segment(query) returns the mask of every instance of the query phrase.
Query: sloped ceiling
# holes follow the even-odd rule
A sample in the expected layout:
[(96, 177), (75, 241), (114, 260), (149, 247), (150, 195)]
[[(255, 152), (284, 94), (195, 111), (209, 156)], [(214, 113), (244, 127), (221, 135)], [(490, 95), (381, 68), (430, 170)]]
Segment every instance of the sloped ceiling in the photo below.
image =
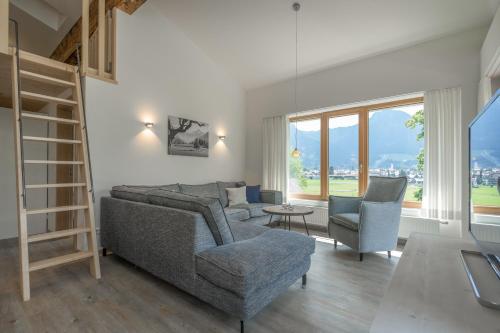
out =
[[(11, 0), (9, 10), (10, 17), (19, 22), (19, 35), (20, 47), (27, 51), (48, 57), (74, 24), (81, 17), (81, 2), (78, 0)], [(10, 29), (11, 33), (11, 41), (14, 41), (13, 35), (14, 29)]]
[[(312, 72), (365, 57), (393, 50), (462, 31), (485, 26), (491, 22), (500, 0), (310, 0), (303, 0), (299, 18), (299, 69), (301, 73)], [(249, 89), (293, 77), (295, 69), (295, 15), (291, 8), (294, 1), (281, 0), (148, 0), (166, 17), (172, 21), (215, 61), (226, 68), (245, 88)]]

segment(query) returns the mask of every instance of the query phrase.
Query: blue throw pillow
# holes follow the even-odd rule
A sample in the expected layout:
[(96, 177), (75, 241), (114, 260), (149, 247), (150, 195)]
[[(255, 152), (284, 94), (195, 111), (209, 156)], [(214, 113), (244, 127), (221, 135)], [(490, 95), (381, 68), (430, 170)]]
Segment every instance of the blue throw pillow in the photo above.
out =
[(261, 203), (260, 190), (260, 185), (255, 185), (257, 186), (247, 186), (246, 189), (246, 195), (248, 203)]

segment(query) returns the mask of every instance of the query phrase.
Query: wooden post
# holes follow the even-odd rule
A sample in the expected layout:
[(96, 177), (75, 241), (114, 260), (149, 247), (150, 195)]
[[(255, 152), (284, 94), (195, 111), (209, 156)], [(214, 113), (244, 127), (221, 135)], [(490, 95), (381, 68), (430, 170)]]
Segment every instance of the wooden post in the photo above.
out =
[(88, 251), (92, 253), (92, 257), (90, 263), (90, 271), (92, 276), (97, 279), (101, 279), (101, 274), (99, 262), (99, 257), (97, 243), (97, 239), (95, 227), (95, 218), (93, 206), (92, 188), (90, 172), (90, 158), (87, 145), (86, 126), (83, 107), (83, 98), (81, 92), (80, 79), (75, 66), (74, 77), (75, 82), (74, 95), (78, 102), (76, 109), (76, 116), (80, 123), (80, 131), (79, 136), (81, 141), (80, 150), (82, 159), (84, 163), (83, 169), (85, 182), (86, 184), (84, 195), (88, 208), (85, 212), (85, 227), (91, 228), (87, 235), (87, 241)]
[(0, 0), (0, 53), (8, 54), (9, 50), (9, 0)]
[(20, 284), (21, 293), (24, 301), (28, 301), (30, 297), (29, 261), (28, 246), (27, 218), (26, 209), (23, 203), (23, 197), (24, 193), (23, 188), (23, 177), (21, 149), (22, 142), (21, 141), (20, 116), (21, 118), (20, 102), (18, 96), (18, 89), (17, 60), (14, 52), (12, 59), (12, 71), (11, 75), (12, 79), (12, 96), (14, 116), (14, 132), (16, 163), (16, 183), (18, 214), (18, 232), (19, 254), (19, 262)]
[(81, 67), (82, 74), (86, 74), (88, 67), (88, 53), (89, 31), (89, 0), (82, 0), (82, 25), (81, 30), (82, 34), (81, 39)]
[(106, 14), (105, 9), (105, 0), (99, 0), (98, 7), (98, 75), (104, 78), (105, 68), (105, 50), (106, 33), (105, 35), (106, 29), (105, 18)]

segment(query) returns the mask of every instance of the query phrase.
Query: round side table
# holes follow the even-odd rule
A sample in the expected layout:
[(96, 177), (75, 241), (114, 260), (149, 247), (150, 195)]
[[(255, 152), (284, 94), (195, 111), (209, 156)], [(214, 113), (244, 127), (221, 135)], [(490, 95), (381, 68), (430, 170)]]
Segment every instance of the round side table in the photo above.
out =
[(291, 206), (291, 209), (288, 209), (281, 205), (276, 206), (272, 206), (263, 208), (263, 212), (270, 214), (270, 218), (269, 223), (271, 223), (273, 215), (284, 216), (285, 220), (284, 227), (285, 231), (286, 229), (287, 218), (288, 220), (288, 230), (292, 229), (291, 228), (291, 216), (302, 216), (305, 228), (308, 236), (309, 233), (305, 217), (306, 215), (310, 215), (314, 212), (311, 208), (300, 206)]

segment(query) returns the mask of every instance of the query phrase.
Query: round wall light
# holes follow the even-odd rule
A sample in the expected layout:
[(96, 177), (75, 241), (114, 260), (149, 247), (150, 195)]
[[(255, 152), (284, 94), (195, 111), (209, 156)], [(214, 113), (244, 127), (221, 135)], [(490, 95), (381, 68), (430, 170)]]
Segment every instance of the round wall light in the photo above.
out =
[(149, 128), (153, 128), (154, 124), (154, 123), (151, 122), (148, 122), (144, 123), (144, 125), (145, 127), (151, 129)]

